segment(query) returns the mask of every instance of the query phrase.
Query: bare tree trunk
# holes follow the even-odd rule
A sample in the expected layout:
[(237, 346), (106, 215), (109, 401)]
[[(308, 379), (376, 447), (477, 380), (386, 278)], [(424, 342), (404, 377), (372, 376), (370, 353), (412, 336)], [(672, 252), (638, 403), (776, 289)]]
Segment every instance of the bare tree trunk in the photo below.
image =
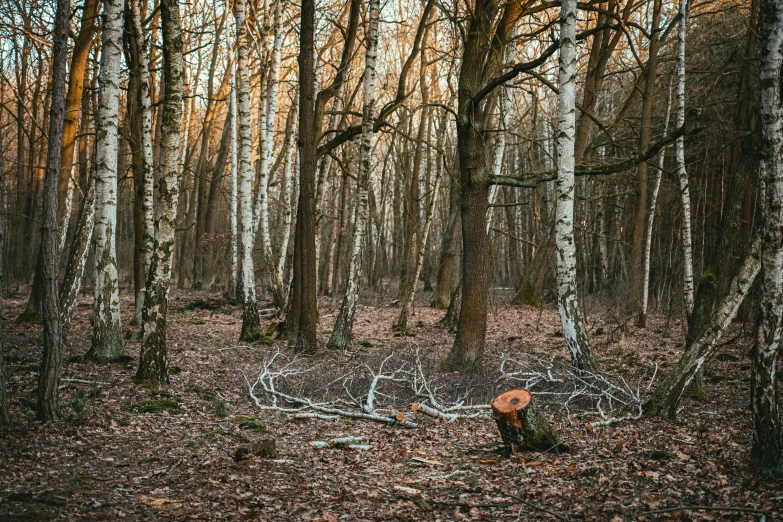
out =
[(511, 205), (516, 205), (515, 192), (510, 187), (506, 187), (504, 193), (504, 202), (507, 206), (505, 207), (506, 221), (508, 232), (508, 252), (510, 284), (515, 289), (521, 281), (521, 271), (520, 269), (522, 261), (519, 248), (519, 244), (520, 239), (517, 235), (519, 231), (517, 224), (515, 209), (520, 208)]
[(229, 300), (233, 300), (239, 298), (240, 294), (237, 293), (238, 253), (238, 163), (237, 136), (237, 94), (235, 86), (236, 67), (232, 60), (231, 66), (230, 93), (230, 105), (229, 109), (231, 122), (230, 121), (231, 145), (231, 160), (230, 181), (231, 185), (230, 216), (229, 215), (231, 238), (231, 254), (229, 276), (229, 280), (226, 293)]
[[(138, 0), (128, 0), (126, 7), (127, 46), (126, 60), (129, 65), (131, 77), (129, 84), (128, 100), (130, 132), (133, 145), (134, 203), (134, 280), (135, 302), (133, 324), (141, 325), (145, 286), (154, 240), (154, 186), (151, 95), (151, 89), (149, 69), (149, 56), (143, 31), (141, 10)], [(131, 90), (131, 83), (135, 88)]]
[(576, 30), (577, 4), (576, 0), (562, 0), (561, 5), (559, 64), (559, 88), (557, 150), (557, 161), (558, 165), (556, 217), (557, 283), (558, 306), (566, 344), (571, 354), (573, 366), (579, 370), (592, 371), (595, 367), (586, 331), (583, 324), (578, 299), (578, 291), (576, 279), (576, 247), (574, 233), (574, 198), (575, 148), (576, 44)]
[[(332, 158), (330, 154), (321, 159), (319, 167), (319, 174), (317, 182), (316, 193), (316, 259), (319, 260), (321, 252), (321, 228), (323, 217), (323, 206), (327, 182), (331, 178), (332, 162)], [(329, 126), (330, 129), (335, 129), (339, 121), (339, 113), (342, 108), (342, 100), (343, 90), (342, 86), (333, 98)], [(319, 268), (319, 272), (317, 277), (318, 283), (318, 287), (326, 293), (329, 292), (328, 276), (325, 279)], [(334, 245), (328, 245), (324, 265), (328, 274), (330, 265), (328, 252)]]
[[(677, 166), (682, 207), (682, 239), (684, 274), (684, 298), (687, 317), (691, 315), (694, 305), (694, 288), (691, 219), (690, 198), (688, 176), (685, 163), (684, 136), (680, 136), (676, 142), (676, 150)], [(676, 68), (677, 78), (677, 111), (676, 123), (677, 129), (685, 124), (685, 79), (686, 75), (685, 66), (685, 48), (689, 11), (689, 0), (680, 0), (679, 6), (678, 38)]]
[(160, 6), (163, 46), (165, 91), (161, 124), (161, 156), (158, 197), (158, 206), (155, 225), (155, 241), (146, 288), (146, 294), (143, 312), (143, 338), (139, 365), (136, 375), (136, 380), (166, 385), (169, 381), (167, 343), (166, 339), (168, 298), (171, 280), (179, 183), (178, 172), (178, 155), (183, 99), (184, 69), (179, 7), (177, 0), (162, 0)]
[(86, 192), (82, 202), (82, 206), (74, 233), (62, 283), (60, 289), (60, 304), (62, 320), (63, 341), (66, 341), (69, 327), (84, 274), (88, 256), (89, 248), (94, 228), (95, 206), (95, 178), (92, 173), (89, 178)]
[(54, 46), (52, 56), (52, 95), (49, 116), (49, 136), (43, 198), (40, 256), (42, 260), (43, 276), (43, 332), (44, 344), (38, 384), (37, 405), (37, 416), (40, 421), (52, 421), (59, 417), (58, 404), (59, 400), (58, 396), (62, 359), (62, 329), (57, 277), (58, 265), (58, 236), (57, 232), (58, 188), (62, 156), (62, 141), (65, 111), (65, 82), (68, 51), (68, 22), (70, 15), (70, 2), (66, 0), (58, 0), (54, 26)]
[(75, 188), (75, 181), (72, 175), (68, 177), (67, 187), (64, 193), (64, 200), (58, 221), (59, 230), (58, 231), (58, 249), (62, 255), (65, 246), (70, 219), (72, 209), (73, 199)]
[(751, 371), (751, 408), (753, 423), (753, 437), (750, 460), (752, 467), (766, 474), (783, 476), (783, 431), (778, 403), (776, 367), (782, 349), (781, 326), (783, 319), (783, 213), (783, 107), (780, 72), (783, 61), (783, 3), (779, 0), (761, 1), (760, 13), (761, 57), (759, 69), (760, 87), (760, 105), (762, 129), (762, 147), (764, 166), (762, 179), (764, 191), (760, 203), (762, 212), (761, 285), (758, 327)]
[[(437, 203), (437, 197), (439, 189), (440, 177), (440, 172), (438, 172), (432, 185), (431, 190), (431, 195), (425, 218), (423, 229), (421, 233), (421, 239), (415, 262), (412, 282), (417, 282), (422, 270), (425, 254), (425, 248), (429, 234), (434, 215), (434, 210)], [(416, 284), (412, 284), (410, 288), (402, 307), (400, 313), (396, 327), (403, 332), (407, 331), (407, 326), (408, 316), (413, 307), (416, 290)]]
[(242, 297), (243, 307), (243, 321), (239, 339), (253, 339), (259, 335), (260, 323), (256, 301), (256, 289), (253, 258), (254, 226), (251, 189), (252, 181), (251, 155), (252, 151), (252, 142), (250, 112), (250, 95), (248, 55), (245, 12), (245, 0), (237, 0), (234, 9), (236, 24), (238, 91), (239, 151), (239, 176), (240, 232), (239, 255), (240, 261), (238, 286), (242, 289), (236, 293)]
[[(209, 201), (209, 195), (213, 192), (212, 188), (219, 182), (219, 175), (216, 179), (214, 170), (210, 178), (208, 190), (207, 177), (207, 159), (209, 155), (211, 139), (215, 116), (214, 89), (214, 77), (218, 61), (220, 46), (216, 43), (213, 47), (207, 81), (207, 100), (201, 138), (200, 150), (196, 170), (197, 175), (200, 180), (198, 194), (198, 207), (195, 225), (195, 242), (193, 272), (193, 288), (199, 290), (207, 290), (211, 287), (211, 283), (207, 284), (204, 279), (204, 265), (206, 261), (207, 253), (211, 248), (205, 241), (206, 237), (207, 217), (210, 212)], [(215, 28), (215, 40), (220, 42), (227, 12), (226, 10)], [(222, 92), (226, 79), (225, 75), (217, 92)]]
[[(645, 82), (640, 130), (640, 150), (647, 150), (650, 140), (654, 92), (657, 79), (657, 56), (660, 43), (660, 34), (661, 0), (653, 0), (652, 26), (650, 31), (649, 56), (647, 66), (644, 74)], [(636, 200), (634, 212), (632, 239), (631, 272), (635, 274), (643, 274), (643, 251), (647, 210), (648, 210), (647, 195), (647, 164), (643, 162), (638, 165), (636, 185)], [(643, 278), (637, 276), (630, 279), (630, 296), (629, 303), (632, 311), (637, 312), (641, 310)], [(638, 323), (641, 328), (645, 326), (645, 317), (640, 314)]]
[(362, 266), (362, 245), (368, 221), (368, 199), (371, 188), (373, 126), (375, 119), (376, 93), (375, 95), (377, 53), (378, 49), (380, 0), (370, 0), (367, 32), (363, 98), (362, 131), (359, 155), (359, 171), (357, 177), (357, 205), (347, 284), (342, 303), (328, 345), (329, 349), (350, 349), (353, 324), (358, 300)]
[[(648, 308), (649, 294), (649, 285), (651, 262), (651, 251), (655, 214), (665, 158), (665, 151), (660, 153), (658, 160), (658, 166), (655, 177), (650, 203), (650, 208), (645, 241), (644, 264), (642, 299), (641, 315), (646, 316)], [(667, 105), (664, 128), (664, 135), (666, 135), (669, 127), (671, 108), (671, 83)]]
[(118, 274), (116, 256), (117, 182), (120, 73), (122, 46), (123, 2), (119, 0), (104, 0), (99, 99), (96, 121), (96, 212), (93, 239), (93, 250), (95, 258), (94, 281), (94, 313), (91, 348), (87, 356), (94, 359), (111, 361), (125, 355), (124, 340), (121, 323)]
[[(276, 279), (282, 282), (285, 282), (285, 267), (290, 240), (292, 220), (292, 209), (294, 189), (294, 179), (292, 175), (294, 163), (294, 154), (296, 134), (295, 124), (297, 116), (298, 107), (295, 101), (290, 114), (291, 125), (288, 129), (285, 137), (287, 144), (283, 149), (281, 153), (285, 154), (285, 160), (284, 164), (280, 198), (283, 205), (282, 234), (276, 265), (274, 268), (276, 275)], [(283, 302), (283, 308), (285, 308), (285, 296)], [(282, 289), (285, 294), (285, 286)]]
[(300, 176), (294, 252), (292, 292), (290, 321), (286, 319), (286, 328), (290, 336), (290, 343), (297, 351), (311, 353), (317, 349), (316, 329), (317, 317), (315, 239), (315, 188), (317, 132), (315, 102), (315, 0), (301, 0), (300, 52), (298, 59), (300, 84), (299, 143)]
[(667, 417), (672, 419), (676, 418), (679, 402), (686, 387), (714, 352), (718, 340), (736, 315), (738, 309), (756, 278), (761, 265), (760, 258), (761, 240), (757, 239), (754, 243), (751, 252), (745, 260), (738, 274), (733, 280), (729, 291), (717, 308), (705, 328), (692, 345), (690, 350), (686, 351), (676, 366), (670, 371), (644, 406), (645, 414)]
[[(100, 2), (96, 0), (88, 0), (83, 3), (80, 30), (74, 40), (73, 51), (69, 71), (68, 86), (65, 105), (65, 118), (63, 134), (63, 148), (62, 155), (59, 192), (64, 195), (69, 189), (69, 183), (72, 178), (74, 159), (74, 153), (80, 116), (80, 109), (84, 89), (87, 66), (94, 39), (98, 26), (97, 21)], [(67, 223), (66, 217), (71, 210), (66, 203), (60, 211), (60, 230), (68, 228), (63, 224)], [(82, 136), (81, 141), (87, 138)]]
[[(457, 133), (460, 170), (463, 259), (462, 293), (457, 332), (453, 346), (442, 367), (451, 371), (474, 369), (483, 355), (487, 323), (489, 276), (487, 253), (490, 247), (486, 226), (490, 172), (486, 164), (486, 139), (481, 127), (487, 115), (488, 93), (479, 101), (474, 98), (485, 88), (484, 79), (494, 77), (501, 67), (503, 52), (521, 9), (521, 4), (512, 3), (500, 5), (493, 0), (477, 0), (470, 22), (460, 70), (457, 121)], [(491, 40), (487, 35), (496, 33)]]
[[(217, 245), (206, 242), (216, 234), (218, 217), (224, 181), (226, 167), (228, 163), (232, 145), (232, 132), (235, 128), (232, 113), (229, 109), (223, 128), (216, 160), (211, 176), (210, 187), (208, 194), (204, 219), (204, 239), (201, 246), (203, 252), (202, 275), (202, 289), (207, 290), (212, 289), (215, 283), (215, 257)], [(228, 94), (229, 98), (234, 99), (233, 87)]]

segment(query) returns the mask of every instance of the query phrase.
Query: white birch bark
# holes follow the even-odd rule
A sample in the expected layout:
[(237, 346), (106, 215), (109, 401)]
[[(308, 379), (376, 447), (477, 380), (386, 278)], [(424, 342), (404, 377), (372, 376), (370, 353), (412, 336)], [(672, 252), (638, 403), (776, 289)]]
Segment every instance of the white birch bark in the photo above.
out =
[[(676, 141), (676, 155), (678, 175), (682, 207), (682, 239), (684, 275), (684, 299), (688, 318), (692, 312), (694, 304), (694, 288), (692, 246), (691, 215), (688, 176), (685, 164), (684, 136), (680, 136)], [(677, 100), (676, 123), (677, 128), (683, 127), (685, 120), (685, 48), (689, 11), (689, 0), (680, 0), (679, 5), (678, 39), (676, 64), (677, 84)]]
[(75, 184), (73, 173), (76, 167), (72, 167), (67, 186), (63, 207), (63, 211), (58, 224), (58, 250), (61, 254), (58, 257), (62, 258), (65, 247), (72, 209)]
[(283, 219), (282, 234), (276, 267), (276, 279), (281, 282), (284, 281), (284, 271), (291, 234), (293, 197), (294, 193), (293, 172), (294, 155), (296, 136), (296, 127), (298, 107), (298, 101), (295, 101), (291, 109), (293, 111), (291, 132), (286, 138), (288, 141), (281, 185), (281, 192), (280, 197), (283, 207)]
[[(655, 176), (653, 190), (651, 195), (649, 216), (646, 233), (644, 257), (644, 266), (641, 315), (646, 317), (648, 308), (649, 296), (650, 264), (652, 239), (657, 202), (661, 181), (663, 167), (665, 159), (665, 150), (660, 153), (658, 160), (658, 164)], [(668, 133), (670, 120), (672, 91), (670, 83), (664, 127), (664, 136)]]
[(781, 340), (783, 335), (783, 218), (783, 104), (780, 73), (783, 65), (783, 0), (766, 0), (760, 6), (761, 57), (759, 69), (760, 85), (760, 106), (762, 130), (763, 192), (760, 187), (760, 204), (762, 212), (761, 285), (758, 326), (751, 375), (751, 409), (753, 421), (753, 438), (750, 461), (753, 467), (765, 473), (779, 476), (783, 474), (783, 432), (779, 410), (776, 377), (778, 358), (783, 347)]
[[(132, 20), (138, 39), (139, 48), (136, 53), (139, 60), (139, 76), (138, 109), (141, 113), (141, 138), (143, 189), (142, 207), (143, 219), (142, 258), (143, 273), (148, 274), (154, 243), (155, 228), (154, 215), (154, 170), (152, 130), (151, 89), (149, 69), (149, 56), (144, 33), (140, 8), (138, 0), (132, 0), (130, 4)], [(140, 323), (143, 309), (144, 292), (142, 292), (136, 300), (138, 318)]]
[(718, 305), (707, 326), (682, 357), (678, 363), (667, 375), (644, 406), (645, 414), (662, 416), (674, 419), (677, 415), (678, 405), (683, 392), (697, 374), (714, 353), (717, 344), (725, 330), (735, 317), (738, 309), (747, 295), (761, 268), (760, 257), (761, 242), (757, 237), (753, 243), (749, 254), (744, 261), (736, 277), (732, 280), (728, 293)]
[(331, 349), (350, 349), (353, 323), (358, 301), (362, 262), (362, 246), (365, 230), (367, 228), (369, 192), (371, 183), (373, 128), (375, 117), (375, 106), (377, 101), (375, 92), (376, 76), (376, 65), (378, 46), (380, 0), (370, 0), (366, 47), (366, 59), (364, 75), (362, 131), (359, 154), (359, 165), (357, 179), (357, 202), (352, 245), (349, 263), (347, 286), (331, 337), (327, 345)]
[[(266, 89), (268, 93), (268, 76), (262, 77), (260, 89), (262, 92), (258, 118), (259, 124), (259, 150), (258, 154), (259, 176), (256, 193), (255, 205), (253, 207), (253, 227), (255, 237), (259, 229), (264, 229), (261, 223), (261, 215), (268, 207), (268, 202), (266, 201), (268, 188), (268, 182), (266, 178), (268, 170), (267, 143), (268, 138), (266, 113), (267, 109), (267, 100), (263, 93)], [(262, 248), (263, 246), (263, 237), (262, 239)]]
[(237, 298), (236, 292), (237, 282), (238, 250), (238, 178), (237, 122), (236, 85), (236, 71), (235, 64), (231, 59), (230, 86), (230, 102), (229, 106), (231, 126), (230, 132), (231, 136), (230, 155), (231, 153), (230, 182), (230, 214), (229, 219), (230, 223), (231, 241), (229, 280), (227, 291), (229, 297)]
[(165, 86), (161, 122), (161, 146), (160, 171), (158, 181), (158, 211), (155, 217), (154, 243), (146, 285), (143, 313), (143, 336), (140, 360), (136, 376), (137, 381), (147, 381), (157, 384), (168, 384), (167, 322), (168, 297), (171, 284), (179, 190), (179, 172), (178, 156), (183, 105), (184, 67), (178, 0), (161, 0), (160, 5), (164, 53), (164, 78)]
[[(256, 204), (254, 210), (256, 227), (260, 227), (262, 246), (266, 265), (271, 278), (275, 305), (282, 311), (284, 307), (285, 294), (283, 280), (277, 269), (280, 260), (275, 260), (272, 245), (269, 224), (269, 189), (274, 141), (275, 122), (277, 113), (281, 63), (284, 35), (282, 29), (281, 10), (282, 0), (277, 0), (275, 4), (274, 23), (274, 40), (272, 54), (272, 59), (266, 103), (265, 122), (261, 127), (260, 174), (257, 190)], [(281, 250), (280, 255), (286, 255)]]
[(123, 0), (105, 0), (103, 13), (101, 60), (100, 65), (98, 107), (96, 119), (96, 212), (93, 239), (93, 249), (95, 261), (94, 280), (94, 315), (91, 348), (87, 356), (101, 360), (114, 360), (125, 355), (120, 309), (118, 274), (116, 260), (117, 175), (118, 155), (119, 97), (122, 50)]
[(255, 229), (253, 217), (252, 194), (252, 169), (251, 165), (252, 139), (250, 108), (250, 93), (247, 36), (245, 13), (246, 0), (236, 0), (234, 10), (236, 26), (237, 64), (238, 90), (239, 154), (239, 197), (240, 213), (239, 232), (240, 236), (239, 251), (239, 283), (243, 304), (243, 320), (240, 338), (251, 340), (258, 336), (259, 328), (259, 320), (256, 301), (256, 290), (253, 255)]
[(87, 261), (90, 243), (93, 236), (95, 212), (95, 176), (90, 175), (87, 189), (84, 195), (82, 207), (74, 233), (72, 242), (60, 291), (60, 307), (63, 338), (67, 338), (67, 334), (81, 285)]
[(576, 254), (573, 219), (574, 215), (575, 124), (575, 98), (577, 65), (576, 48), (576, 30), (577, 4), (576, 0), (562, 0), (561, 4), (559, 72), (558, 125), (556, 140), (558, 177), (557, 182), (556, 223), (557, 287), (558, 305), (566, 344), (570, 351), (573, 365), (579, 370), (592, 370), (594, 366), (586, 332), (583, 325), (578, 300), (576, 273)]

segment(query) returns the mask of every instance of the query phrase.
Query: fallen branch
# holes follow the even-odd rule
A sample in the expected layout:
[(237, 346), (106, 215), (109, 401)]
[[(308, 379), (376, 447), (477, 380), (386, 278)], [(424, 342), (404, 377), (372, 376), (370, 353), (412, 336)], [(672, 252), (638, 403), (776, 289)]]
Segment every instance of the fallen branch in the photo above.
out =
[[(293, 360), (278, 370), (272, 370), (272, 365), (281, 354), (279, 350), (269, 360), (265, 361), (263, 370), (252, 385), (244, 373), (242, 373), (248, 386), (249, 395), (258, 408), (279, 411), (285, 414), (290, 419), (302, 419), (313, 418), (325, 420), (333, 420), (339, 418), (366, 420), (392, 425), (398, 425), (410, 428), (417, 427), (416, 423), (405, 419), (404, 414), (394, 411), (389, 414), (378, 413), (374, 408), (379, 381), (386, 380), (398, 381), (397, 374), (405, 371), (402, 367), (389, 375), (382, 373), (384, 364), (390, 359), (391, 355), (385, 359), (377, 373), (370, 370), (373, 379), (364, 401), (361, 405), (362, 411), (355, 411), (337, 407), (329, 403), (314, 402), (311, 398), (294, 396), (278, 390), (275, 385), (275, 379), (284, 378), (304, 373), (301, 369), (293, 368)], [(267, 395), (272, 398), (271, 404), (264, 404), (256, 394), (256, 390), (259, 385)], [(286, 407), (278, 406), (278, 399), (296, 407)], [(353, 402), (359, 402), (352, 396)]]

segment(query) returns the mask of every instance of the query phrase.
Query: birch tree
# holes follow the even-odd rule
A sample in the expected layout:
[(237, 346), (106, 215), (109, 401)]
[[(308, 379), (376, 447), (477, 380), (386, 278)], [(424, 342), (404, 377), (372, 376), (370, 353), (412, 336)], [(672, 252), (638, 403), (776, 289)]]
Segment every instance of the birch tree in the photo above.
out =
[(229, 222), (231, 237), (229, 279), (226, 294), (230, 301), (238, 297), (236, 293), (237, 285), (238, 247), (238, 181), (237, 177), (238, 171), (237, 131), (236, 80), (236, 65), (231, 61), (229, 102), (230, 120), (230, 153), (231, 157), (230, 178), (230, 207)]
[[(682, 235), (684, 288), (683, 289), (686, 312), (689, 317), (692, 312), (694, 305), (694, 287), (692, 243), (690, 197), (688, 177), (685, 163), (684, 136), (680, 136), (675, 143), (678, 178), (682, 205)], [(679, 13), (676, 70), (677, 80), (677, 100), (676, 123), (677, 127), (683, 126), (685, 122), (685, 105), (686, 101), (685, 88), (686, 73), (685, 68), (685, 48), (689, 10), (689, 0), (679, 0)]]
[(556, 236), (555, 248), (557, 255), (557, 287), (558, 307), (566, 344), (571, 354), (573, 366), (580, 370), (593, 370), (595, 365), (581, 316), (578, 298), (576, 275), (576, 249), (574, 231), (575, 120), (576, 72), (577, 74), (576, 37), (577, 0), (562, 0), (561, 7), (559, 65), (558, 128), (557, 141), (557, 171)]
[(714, 354), (717, 344), (725, 330), (736, 316), (737, 311), (748, 293), (759, 272), (761, 265), (760, 258), (761, 241), (757, 238), (751, 247), (751, 251), (744, 261), (739, 271), (732, 281), (728, 293), (719, 304), (704, 329), (676, 365), (666, 376), (644, 406), (644, 414), (655, 415), (675, 419), (683, 392), (701, 370), (708, 359)]
[[(282, 21), (281, 16), (282, 0), (277, 0), (275, 4), (274, 21), (274, 39), (272, 53), (272, 63), (269, 78), (269, 84), (266, 101), (265, 121), (261, 126), (260, 174), (254, 211), (256, 228), (260, 227), (262, 246), (265, 260), (271, 279), (274, 304), (282, 311), (285, 305), (285, 293), (284, 284), (277, 269), (278, 262), (274, 257), (269, 226), (269, 189), (274, 141), (275, 119), (277, 114), (283, 41), (285, 36), (282, 30)], [(285, 260), (285, 251), (278, 252), (281, 259)]]
[(178, 0), (162, 0), (160, 6), (163, 46), (165, 91), (161, 119), (161, 149), (160, 172), (158, 182), (158, 208), (155, 221), (155, 239), (146, 286), (143, 313), (143, 338), (139, 365), (136, 375), (137, 381), (146, 381), (163, 385), (168, 384), (167, 321), (168, 299), (171, 280), (179, 186), (178, 163), (178, 154), (182, 113), (184, 75), (183, 50)]
[(116, 255), (117, 181), (119, 116), (119, 98), (122, 49), (123, 0), (105, 0), (103, 10), (101, 60), (99, 78), (99, 91), (96, 121), (96, 212), (93, 238), (94, 268), (94, 314), (92, 334), (92, 346), (87, 355), (92, 358), (111, 361), (125, 355), (124, 342), (120, 313), (119, 285)]
[(260, 324), (256, 300), (256, 288), (254, 272), (253, 252), (255, 227), (253, 218), (252, 195), (252, 171), (251, 167), (252, 139), (250, 113), (250, 94), (247, 34), (245, 15), (245, 0), (237, 0), (234, 7), (234, 12), (236, 27), (237, 67), (238, 85), (239, 157), (239, 195), (240, 217), (238, 233), (240, 237), (239, 248), (239, 266), (237, 294), (241, 297), (243, 305), (243, 318), (240, 339), (253, 339), (259, 335)]
[(64, 343), (67, 338), (68, 331), (87, 263), (89, 248), (94, 228), (95, 206), (95, 176), (91, 174), (88, 180), (88, 186), (84, 196), (69, 252), (68, 258), (60, 290), (60, 305)]
[[(135, 306), (133, 323), (140, 325), (143, 307), (146, 278), (149, 269), (154, 240), (154, 184), (152, 128), (151, 93), (148, 50), (144, 35), (139, 0), (128, 0), (126, 5), (127, 15), (128, 52), (129, 66), (134, 82), (129, 81), (128, 99), (130, 131), (134, 145), (133, 156), (135, 198), (134, 205), (134, 220), (135, 246), (134, 264)], [(130, 83), (135, 83), (132, 90)]]
[(760, 7), (761, 57), (759, 69), (761, 122), (762, 126), (763, 190), (760, 200), (762, 215), (761, 276), (761, 291), (758, 324), (751, 371), (751, 409), (753, 425), (753, 436), (750, 460), (752, 467), (766, 474), (783, 476), (783, 431), (779, 409), (776, 376), (777, 361), (781, 351), (783, 316), (783, 210), (783, 109), (780, 72), (783, 65), (783, 0), (764, 0)]
[(378, 48), (380, 1), (370, 0), (366, 44), (362, 116), (362, 130), (359, 154), (359, 167), (357, 177), (357, 204), (351, 251), (349, 262), (347, 286), (331, 336), (327, 346), (333, 349), (350, 349), (352, 330), (358, 300), (362, 263), (362, 245), (368, 221), (368, 204), (371, 185), (372, 153), (376, 98), (375, 90), (376, 78), (376, 64)]

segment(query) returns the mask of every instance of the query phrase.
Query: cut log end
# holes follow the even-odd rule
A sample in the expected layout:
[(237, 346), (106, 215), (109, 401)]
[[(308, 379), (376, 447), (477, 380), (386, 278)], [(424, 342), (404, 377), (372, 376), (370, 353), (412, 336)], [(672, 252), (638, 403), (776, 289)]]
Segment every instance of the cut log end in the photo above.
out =
[(515, 389), (504, 393), (494, 399), (490, 405), (504, 444), (511, 453), (521, 450), (535, 450), (560, 452), (569, 450), (568, 446), (560, 442), (554, 430), (541, 411), (537, 409), (533, 401), (532, 395), (528, 390), (520, 389)]
[(501, 418), (507, 423), (512, 426), (519, 429), (523, 428), (518, 411), (524, 411), (532, 402), (532, 397), (529, 391), (522, 389), (515, 389), (504, 393), (499, 396), (492, 401), (491, 406), (494, 415), (496, 419)]

